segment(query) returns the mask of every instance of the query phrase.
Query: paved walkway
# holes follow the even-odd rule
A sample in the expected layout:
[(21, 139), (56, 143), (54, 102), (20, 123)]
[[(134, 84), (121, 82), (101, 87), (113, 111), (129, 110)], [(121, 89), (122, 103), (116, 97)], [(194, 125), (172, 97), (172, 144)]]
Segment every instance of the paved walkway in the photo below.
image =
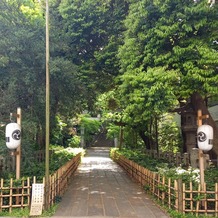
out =
[(88, 149), (87, 154), (82, 160), (82, 162), (72, 179), (71, 183), (68, 189), (58, 207), (56, 213), (52, 216), (55, 218), (65, 217), (96, 218), (169, 218), (162, 210), (151, 201), (139, 185), (130, 179), (120, 167), (109, 158), (109, 148), (96, 148), (98, 147)]

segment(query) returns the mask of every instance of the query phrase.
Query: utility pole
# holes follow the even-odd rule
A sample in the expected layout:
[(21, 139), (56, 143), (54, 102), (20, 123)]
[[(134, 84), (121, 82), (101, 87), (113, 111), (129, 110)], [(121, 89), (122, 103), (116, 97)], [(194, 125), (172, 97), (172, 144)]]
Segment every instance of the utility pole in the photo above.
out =
[(48, 209), (49, 207), (49, 153), (50, 135), (50, 84), (49, 65), (50, 54), (49, 49), (49, 0), (46, 0), (46, 139), (45, 158), (45, 209)]

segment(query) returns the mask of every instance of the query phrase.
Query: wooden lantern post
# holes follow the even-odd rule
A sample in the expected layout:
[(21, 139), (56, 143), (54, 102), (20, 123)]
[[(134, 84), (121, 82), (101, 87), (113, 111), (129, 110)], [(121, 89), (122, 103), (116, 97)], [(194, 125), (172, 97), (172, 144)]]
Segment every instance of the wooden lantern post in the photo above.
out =
[[(16, 157), (16, 179), (20, 179), (20, 174), (21, 158), (21, 143), (20, 145), (16, 150), (16, 154), (17, 152)], [(17, 125), (18, 123), (21, 127), (21, 108), (19, 108), (21, 107), (17, 108)]]
[[(204, 154), (202, 150), (200, 148), (199, 150), (199, 164), (200, 174), (200, 178), (201, 190), (204, 190), (204, 182), (205, 184), (204, 175)], [(197, 123), (198, 127), (202, 125), (202, 120), (205, 119), (209, 118), (209, 115), (202, 115), (202, 111), (200, 110), (198, 110), (197, 115)]]
[[(20, 179), (20, 175), (21, 159), (21, 142), (20, 145), (17, 147), (15, 152), (13, 151), (11, 151), (11, 155), (16, 157), (16, 179)], [(21, 125), (21, 109), (19, 106), (17, 109), (17, 113), (10, 113), (10, 119), (12, 119), (12, 117), (16, 117), (16, 121), (18, 125), (19, 124), (20, 127)]]

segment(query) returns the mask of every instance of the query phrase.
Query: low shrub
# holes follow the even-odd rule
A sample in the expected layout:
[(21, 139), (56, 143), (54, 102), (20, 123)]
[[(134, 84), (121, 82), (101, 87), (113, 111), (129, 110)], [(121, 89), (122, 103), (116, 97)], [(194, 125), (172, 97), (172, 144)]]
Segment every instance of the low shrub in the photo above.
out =
[[(50, 150), (52, 150), (49, 160), (49, 168), (50, 174), (54, 173), (56, 170), (62, 166), (67, 162), (77, 155), (78, 153), (82, 153), (82, 156), (85, 152), (85, 150), (81, 148), (73, 148), (69, 147), (65, 148), (61, 146), (53, 145), (51, 147), (50, 145)], [(44, 177), (45, 173), (45, 161), (41, 162), (38, 162), (35, 160), (31, 162), (31, 164), (23, 169), (22, 176), (26, 177), (37, 176), (35, 177), (40, 178)]]
[(154, 172), (157, 172), (160, 167), (164, 166), (168, 166), (171, 164), (169, 164), (165, 161), (159, 161), (158, 159), (154, 159), (150, 157), (144, 153), (140, 150), (130, 150), (125, 148), (121, 150), (119, 150), (115, 148), (116, 149), (111, 149), (111, 155), (115, 152), (117, 152), (122, 155), (129, 159), (150, 170)]
[[(124, 149), (120, 150), (116, 149), (118, 148), (114, 148), (112, 149), (111, 150), (111, 155), (113, 155), (115, 151), (116, 152), (120, 154), (146, 168), (154, 172), (158, 172), (158, 173), (174, 180), (181, 178), (183, 182), (189, 182), (191, 181), (196, 183), (197, 185), (200, 181), (200, 173), (199, 169), (197, 169), (190, 167), (188, 169), (184, 169), (181, 167), (177, 167), (172, 165), (172, 163), (169, 163), (165, 161), (158, 159), (154, 159), (150, 157), (141, 151)], [(215, 183), (218, 181), (218, 172), (217, 168), (213, 167), (212, 167), (205, 170), (205, 182), (207, 183), (207, 187), (210, 189), (214, 190)]]

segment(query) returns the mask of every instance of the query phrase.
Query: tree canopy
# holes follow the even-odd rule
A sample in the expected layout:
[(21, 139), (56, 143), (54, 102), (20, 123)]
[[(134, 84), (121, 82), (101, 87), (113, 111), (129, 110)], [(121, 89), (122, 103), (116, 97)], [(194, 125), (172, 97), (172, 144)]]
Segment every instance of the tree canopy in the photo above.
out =
[(126, 114), (127, 120), (131, 123), (146, 125), (146, 121), (150, 126), (150, 122), (156, 116), (160, 115), (179, 106), (182, 101), (188, 101), (189, 98), (195, 91), (206, 97), (217, 94), (217, 83), (218, 75), (217, 66), (218, 62), (217, 41), (217, 5), (214, 7), (209, 7), (207, 1), (157, 1), (144, 1), (132, 1), (130, 5), (129, 13), (125, 21), (126, 30), (124, 33), (124, 43), (119, 49), (118, 57), (119, 57), (122, 75), (119, 77), (118, 88), (123, 107)]
[[(139, 80), (141, 86), (150, 89), (150, 93), (159, 86), (158, 97), (149, 98), (145, 97), (145, 102), (150, 105), (149, 101), (153, 102), (156, 98), (156, 106), (160, 100), (165, 92), (163, 84), (164, 80), (170, 82), (166, 87), (170, 89), (171, 97), (175, 96), (177, 100), (183, 100), (188, 98), (195, 91), (199, 92), (204, 96), (212, 95), (217, 93), (217, 81), (218, 77), (217, 66), (218, 61), (217, 54), (217, 8), (212, 8), (208, 6), (207, 1), (201, 1), (197, 2), (191, 1), (146, 1), (132, 2), (129, 14), (125, 22), (127, 29), (125, 33), (124, 45), (120, 47), (119, 54), (122, 74), (121, 79), (121, 90), (128, 89), (127, 93), (132, 93), (131, 85), (129, 79), (133, 82)], [(151, 82), (153, 89), (148, 86), (145, 80), (150, 80), (150, 72), (153, 72), (156, 82)], [(138, 78), (139, 73), (144, 74), (144, 80)], [(130, 96), (123, 95), (127, 104)], [(164, 108), (161, 104), (160, 108)], [(159, 71), (162, 67), (162, 72)]]
[[(95, 113), (103, 110), (111, 113), (114, 119), (138, 133), (146, 144), (152, 137), (152, 132), (157, 131), (157, 121), (161, 120), (161, 116), (188, 101), (192, 94), (196, 92), (206, 98), (218, 94), (218, 41), (217, 36), (218, 8), (217, 4), (210, 5), (206, 0), (196, 1), (185, 0), (179, 1), (139, 0), (50, 0), (50, 43), (51, 111), (51, 128), (55, 126), (56, 115), (66, 119), (85, 110)], [(0, 32), (1, 36), (0, 47), (0, 115), (3, 120), (9, 112), (19, 106), (24, 110), (26, 118), (34, 123), (34, 140), (43, 145), (45, 114), (44, 110), (45, 106), (45, 10), (43, 1), (21, 0), (1, 0), (0, 5)], [(95, 104), (99, 95), (102, 101)]]

